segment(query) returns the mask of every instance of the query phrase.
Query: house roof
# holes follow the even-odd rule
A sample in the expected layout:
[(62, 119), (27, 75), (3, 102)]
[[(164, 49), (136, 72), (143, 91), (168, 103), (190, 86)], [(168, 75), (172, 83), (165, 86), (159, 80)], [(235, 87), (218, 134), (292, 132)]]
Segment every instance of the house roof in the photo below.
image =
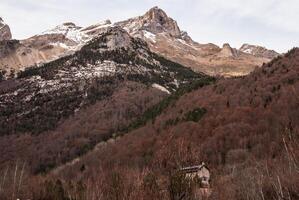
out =
[(200, 170), (205, 167), (205, 168), (209, 170), (209, 168), (204, 164), (206, 163), (201, 163), (203, 164), (187, 167), (181, 168), (180, 171), (187, 173), (191, 173), (196, 172)]

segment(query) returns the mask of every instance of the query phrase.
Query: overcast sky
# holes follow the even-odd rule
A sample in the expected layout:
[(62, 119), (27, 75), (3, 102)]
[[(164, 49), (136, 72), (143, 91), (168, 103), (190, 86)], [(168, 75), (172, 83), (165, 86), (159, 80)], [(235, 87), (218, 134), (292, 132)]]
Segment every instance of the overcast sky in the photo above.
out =
[(182, 30), (186, 30), (195, 41), (202, 43), (213, 43), (220, 45), (228, 42), (234, 47), (240, 47), (243, 43), (258, 44), (280, 52), (284, 52), (295, 46), (299, 46), (299, 0), (1, 0), (0, 5), (0, 16), (10, 25), (14, 39), (22, 39), (40, 33), (61, 23), (71, 21), (81, 26), (85, 26), (102, 21), (102, 20), (109, 19), (113, 22), (144, 14), (149, 9), (154, 6), (158, 6), (167, 12), (167, 14), (176, 20)]

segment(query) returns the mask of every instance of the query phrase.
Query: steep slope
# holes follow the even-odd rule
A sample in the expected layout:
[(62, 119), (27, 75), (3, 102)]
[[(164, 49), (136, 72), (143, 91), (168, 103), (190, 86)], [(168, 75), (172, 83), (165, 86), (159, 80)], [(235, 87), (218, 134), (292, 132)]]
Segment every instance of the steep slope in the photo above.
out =
[[(0, 82), (0, 146), (2, 153), (0, 159), (3, 165), (18, 158), (30, 161), (30, 169), (34, 172), (44, 172), (57, 165), (84, 153), (89, 150), (99, 141), (106, 140), (139, 116), (148, 108), (170, 94), (174, 92), (181, 86), (191, 82), (208, 78), (207, 76), (195, 73), (189, 69), (165, 59), (151, 52), (146, 43), (139, 39), (131, 37), (127, 32), (120, 27), (115, 26), (108, 28), (97, 37), (93, 39), (74, 54), (67, 56), (46, 64), (29, 68), (18, 74), (18, 78), (8, 80)], [(40, 151), (33, 151), (36, 147)]]
[(6, 40), (10, 40), (12, 37), (11, 32), (9, 26), (5, 23), (1, 17), (0, 18), (0, 41)]
[[(130, 193), (130, 199), (172, 199), (170, 195), (183, 190), (175, 190), (171, 187), (180, 188), (179, 180), (175, 179), (175, 186), (171, 185), (171, 174), (182, 166), (190, 166), (202, 161), (206, 162), (212, 171), (212, 199), (274, 199), (280, 196), (287, 196), (291, 199), (297, 199), (299, 195), (298, 168), (299, 150), (299, 111), (298, 103), (299, 93), (299, 49), (293, 49), (283, 57), (278, 57), (246, 77), (221, 80), (212, 85), (190, 92), (171, 104), (156, 118), (148, 121), (147, 125), (131, 132), (112, 144), (102, 145), (92, 153), (80, 159), (80, 161), (63, 169), (56, 178), (59, 177), (63, 180), (75, 179), (82, 181), (82, 176), (90, 194), (97, 196), (103, 195), (110, 199), (113, 194), (105, 192), (113, 187), (113, 174), (119, 175), (122, 189), (118, 192), (119, 196), (129, 191), (133, 186), (135, 193)], [(96, 190), (89, 180), (98, 180), (97, 184), (101, 185), (102, 190)], [(144, 188), (151, 190), (150, 183), (154, 184), (154, 192), (148, 192)], [(276, 188), (276, 184), (283, 185), (281, 189)]]
[(277, 55), (273, 56), (271, 54), (260, 54), (257, 56), (240, 51), (234, 50), (236, 52), (235, 56), (223, 56), (223, 51), (225, 51), (227, 45), (224, 45), (223, 49), (213, 44), (200, 44), (192, 40), (190, 36), (185, 32), (180, 30), (176, 22), (172, 18), (168, 17), (166, 13), (158, 7), (154, 7), (148, 11), (145, 15), (127, 20), (115, 24), (122, 26), (132, 35), (136, 37), (139, 37), (145, 40), (149, 43), (151, 50), (164, 56), (174, 61), (187, 66), (191, 66), (193, 70), (203, 72), (210, 75), (239, 76), (245, 75), (253, 71), (255, 67), (260, 66), (265, 62), (269, 61)]

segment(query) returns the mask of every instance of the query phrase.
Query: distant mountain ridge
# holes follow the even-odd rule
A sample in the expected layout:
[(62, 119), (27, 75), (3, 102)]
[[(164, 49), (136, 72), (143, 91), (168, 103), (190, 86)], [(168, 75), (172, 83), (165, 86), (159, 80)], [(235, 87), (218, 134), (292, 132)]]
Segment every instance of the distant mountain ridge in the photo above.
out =
[[(260, 66), (264, 63), (269, 61), (280, 54), (262, 47), (251, 45), (245, 45), (238, 50), (231, 48), (227, 43), (221, 48), (214, 44), (200, 44), (193, 41), (186, 31), (181, 31), (176, 21), (171, 18), (160, 8), (154, 7), (147, 12), (142, 16), (129, 19), (124, 21), (113, 23), (109, 20), (104, 21), (84, 28), (78, 26), (71, 22), (63, 23), (63, 24), (27, 39), (13, 42), (14, 43), (1, 43), (0, 48), (7, 54), (0, 54), (0, 69), (5, 77), (12, 77), (19, 71), (21, 71), (30, 66), (41, 64), (73, 53), (77, 51), (85, 44), (92, 39), (98, 36), (101, 32), (105, 31), (108, 27), (119, 26), (126, 30), (131, 36), (141, 38), (149, 44), (151, 50), (173, 61), (189, 67), (198, 72), (202, 72), (214, 76), (240, 76), (248, 74), (256, 67)], [(6, 41), (11, 39), (10, 31), (7, 31), (7, 25), (5, 25), (3, 30), (6, 30), (2, 37)]]
[(4, 41), (0, 44), (0, 48), (4, 52), (8, 52), (0, 54), (0, 70), (4, 71), (5, 77), (11, 77), (15, 76), (17, 72), (22, 71), (30, 66), (39, 65), (43, 64), (74, 53), (77, 51), (95, 37), (99, 35), (103, 32), (107, 30), (111, 23), (109, 21), (106, 21), (84, 28), (79, 27), (74, 24), (69, 22), (55, 27), (40, 34), (24, 40), (15, 40), (12, 42)]
[(278, 56), (280, 54), (273, 50), (269, 50), (264, 47), (258, 46), (256, 45), (244, 44), (240, 47), (239, 51), (241, 51), (245, 53), (251, 54), (255, 56), (261, 57), (265, 57), (271, 59)]
[(245, 52), (231, 48), (229, 44), (224, 44), (222, 49), (214, 44), (200, 44), (194, 41), (185, 31), (181, 31), (176, 21), (169, 17), (167, 15), (163, 10), (155, 6), (142, 16), (129, 19), (115, 24), (121, 26), (133, 36), (142, 38), (149, 43), (151, 50), (164, 56), (169, 59), (184, 65), (190, 67), (195, 71), (203, 72), (213, 76), (242, 76), (249, 73), (262, 64), (269, 61), (279, 54), (268, 54), (264, 56), (266, 54), (252, 54), (249, 52)]

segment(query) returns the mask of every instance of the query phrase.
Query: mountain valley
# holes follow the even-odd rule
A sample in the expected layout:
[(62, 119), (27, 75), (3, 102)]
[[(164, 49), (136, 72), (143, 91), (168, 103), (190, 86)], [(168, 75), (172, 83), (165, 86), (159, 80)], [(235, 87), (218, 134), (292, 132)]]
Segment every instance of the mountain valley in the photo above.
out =
[[(283, 55), (261, 46), (244, 43), (238, 50), (227, 43), (220, 47), (212, 43), (201, 44), (193, 40), (186, 32), (181, 30), (176, 21), (158, 7), (153, 7), (143, 15), (118, 22), (105, 21), (83, 28), (71, 22), (67, 22), (26, 39), (14, 40), (10, 28), (0, 17), (0, 199), (65, 200), (138, 200), (197, 200), (201, 199), (220, 200), (263, 200), (268, 199), (285, 200), (299, 199), (299, 52), (296, 46)], [(210, 180), (200, 177), (190, 178), (189, 174), (182, 173), (182, 169), (192, 170), (195, 166), (206, 166), (211, 176)]]

